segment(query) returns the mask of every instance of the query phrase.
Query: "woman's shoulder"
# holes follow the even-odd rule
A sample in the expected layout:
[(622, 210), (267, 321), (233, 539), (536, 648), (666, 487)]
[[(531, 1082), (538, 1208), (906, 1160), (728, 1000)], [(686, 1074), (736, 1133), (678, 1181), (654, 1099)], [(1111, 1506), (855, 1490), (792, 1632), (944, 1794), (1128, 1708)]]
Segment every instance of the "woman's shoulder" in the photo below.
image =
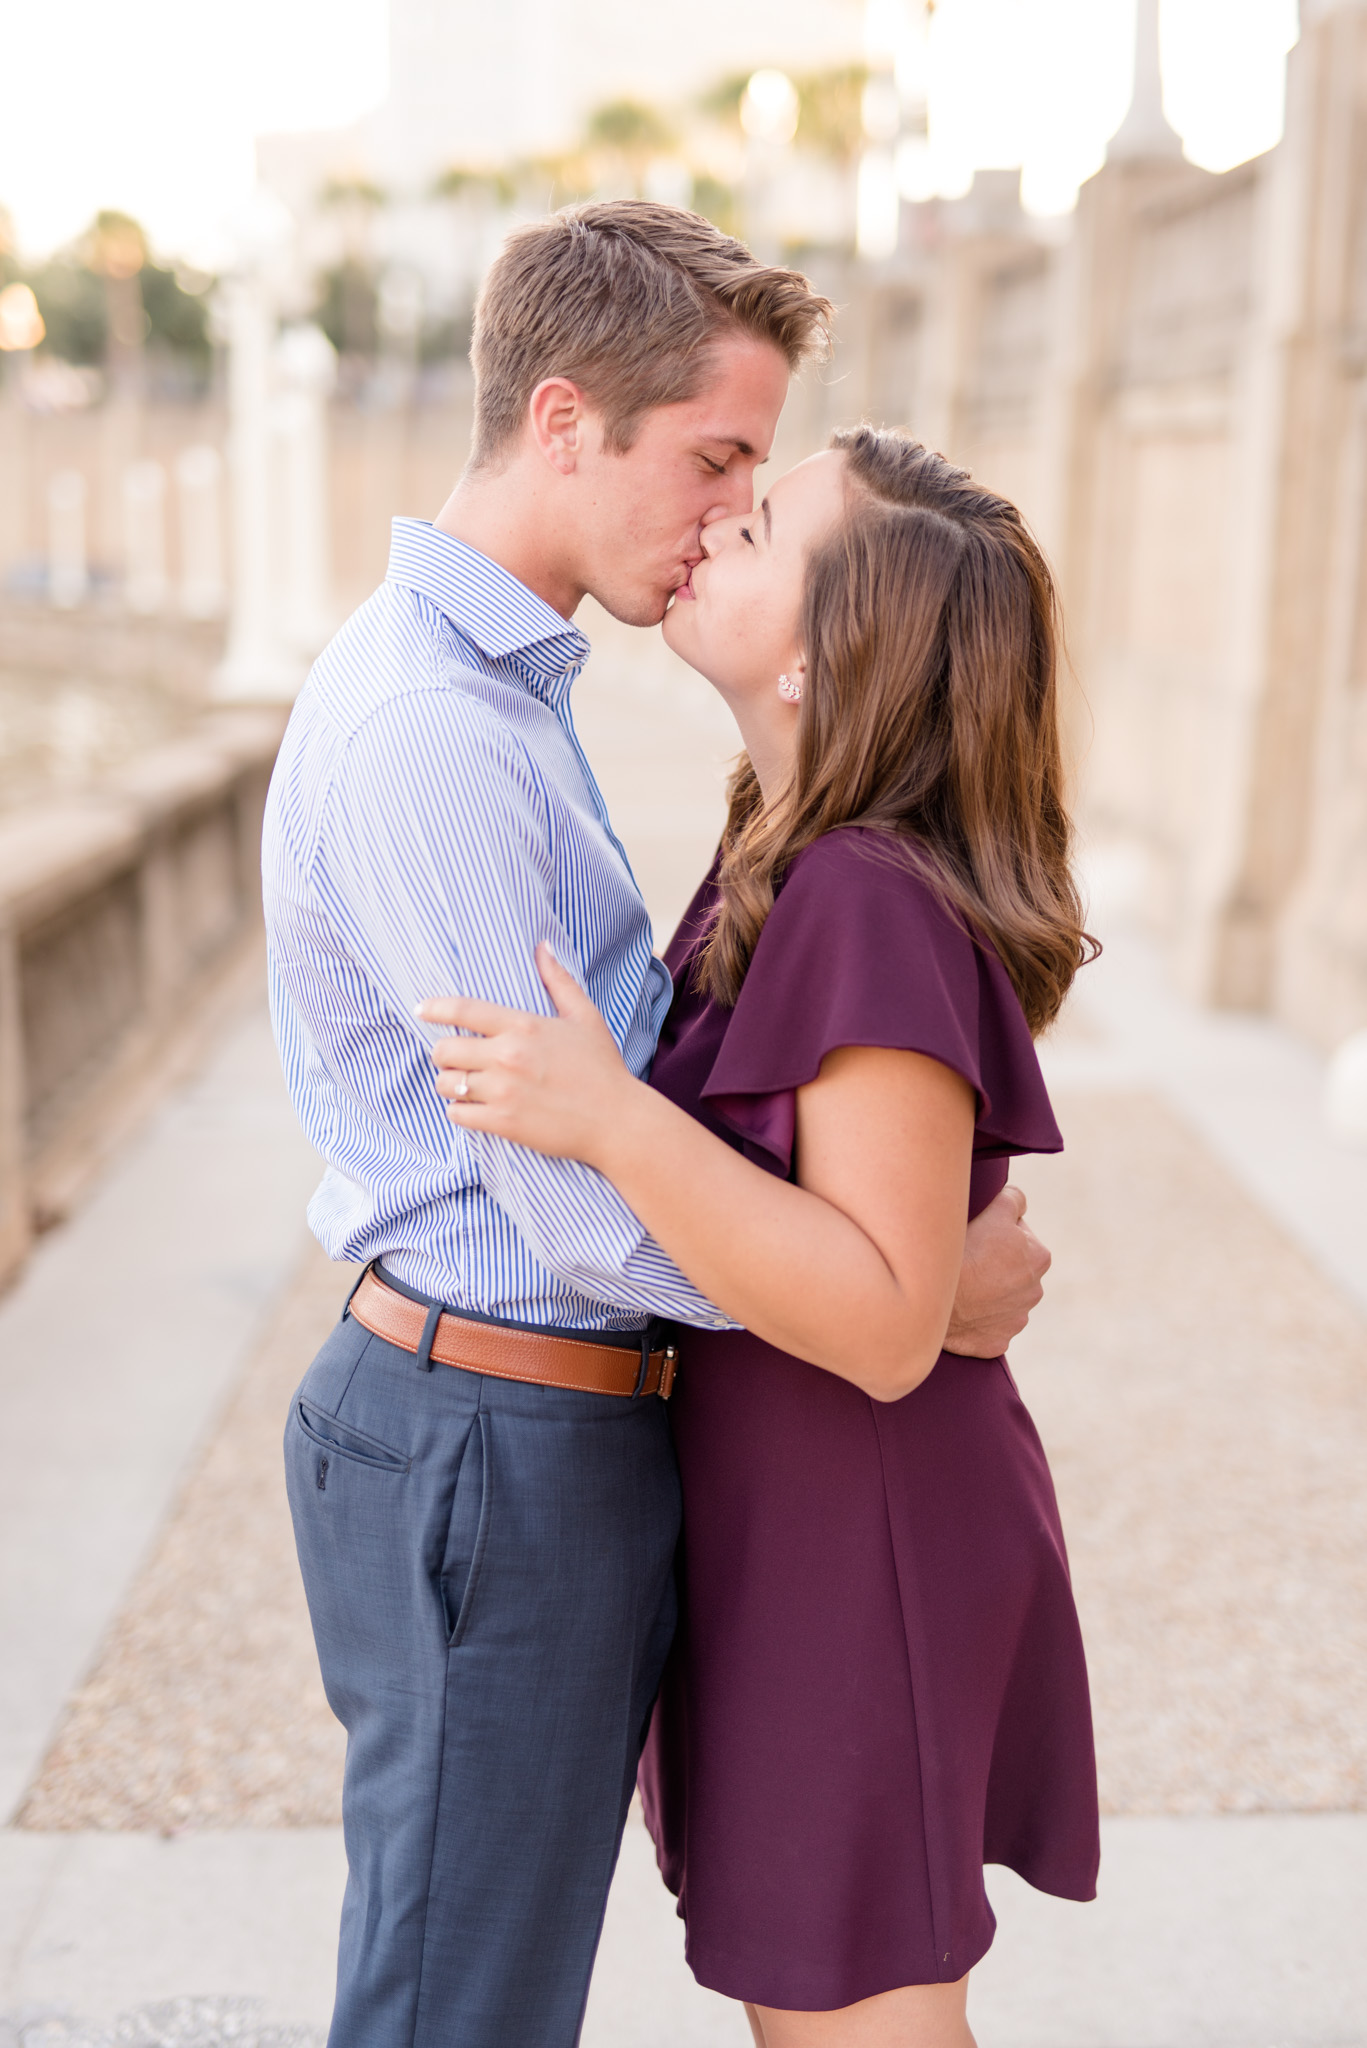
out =
[(972, 937), (914, 865), (914, 854), (884, 833), (843, 826), (810, 843), (793, 858), (755, 947), (728, 1032), (724, 1072), (740, 1062), (748, 1072), (762, 1068), (794, 1086), (813, 1078), (824, 1054), (838, 1045), (902, 1047), (936, 1053), (963, 1070), (976, 1066), (971, 1045), (980, 1008), (979, 974)]
[(1058, 1140), (1027, 1024), (1009, 977), (994, 949), (978, 937), (917, 864), (915, 847), (867, 827), (839, 827), (811, 843), (794, 858), (759, 940), (705, 1094), (739, 1132), (745, 1130), (741, 1099), (800, 1086), (814, 1078), (829, 1050), (853, 1046), (911, 1050), (935, 1058), (967, 1078), (979, 1097), (979, 1142), (1006, 1150), (1056, 1150)]
[(772, 930), (771, 950), (786, 949), (799, 935), (831, 943), (843, 936), (850, 946), (872, 951), (882, 967), (898, 952), (909, 948), (923, 968), (928, 953), (954, 961), (969, 972), (982, 945), (918, 861), (914, 844), (885, 831), (860, 826), (840, 826), (804, 846), (791, 863), (760, 941)]

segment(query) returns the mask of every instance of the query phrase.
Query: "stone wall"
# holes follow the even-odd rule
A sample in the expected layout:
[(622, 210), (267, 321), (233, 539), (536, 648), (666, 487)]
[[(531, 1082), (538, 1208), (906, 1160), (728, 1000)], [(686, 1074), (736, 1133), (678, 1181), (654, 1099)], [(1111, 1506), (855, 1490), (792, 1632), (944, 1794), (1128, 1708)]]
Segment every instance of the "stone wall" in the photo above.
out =
[[(26, 411), (14, 391), (0, 390), (0, 589), (8, 588), (12, 599), (42, 605), (49, 539), (48, 490), (55, 475), (75, 472), (86, 484), (85, 530), (93, 587), (80, 615), (115, 619), (125, 615), (122, 587), (128, 552), (122, 481), (130, 464), (155, 462), (166, 476), (163, 518), (167, 579), (166, 616), (177, 616), (185, 564), (176, 460), (190, 446), (226, 447), (227, 420), (221, 403), (108, 403), (68, 415)], [(465, 375), (453, 375), (443, 397), (421, 404), (362, 407), (340, 399), (329, 406), (327, 550), (336, 612), (340, 618), (374, 588), (385, 572), (390, 518), (399, 513), (431, 518), (449, 493), (467, 457), (473, 388)], [(221, 509), (227, 547), (226, 501)]]
[(96, 791), (0, 821), (0, 1283), (17, 1271), (37, 1230), (61, 1215), (87, 1172), (191, 1040), (214, 996), (258, 953), (260, 922), (259, 848), (262, 810), (284, 714), (260, 711), (220, 714), (205, 721), (194, 737), (148, 754)]

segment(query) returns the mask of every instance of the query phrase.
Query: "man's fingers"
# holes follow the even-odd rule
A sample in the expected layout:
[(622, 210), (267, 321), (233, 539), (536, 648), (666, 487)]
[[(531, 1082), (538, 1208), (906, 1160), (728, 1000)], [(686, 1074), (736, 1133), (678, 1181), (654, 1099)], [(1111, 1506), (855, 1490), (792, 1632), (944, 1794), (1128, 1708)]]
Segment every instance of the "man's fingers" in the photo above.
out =
[(1019, 1228), (1034, 1270), (1041, 1278), (1052, 1266), (1052, 1254), (1028, 1225), (1021, 1224)]

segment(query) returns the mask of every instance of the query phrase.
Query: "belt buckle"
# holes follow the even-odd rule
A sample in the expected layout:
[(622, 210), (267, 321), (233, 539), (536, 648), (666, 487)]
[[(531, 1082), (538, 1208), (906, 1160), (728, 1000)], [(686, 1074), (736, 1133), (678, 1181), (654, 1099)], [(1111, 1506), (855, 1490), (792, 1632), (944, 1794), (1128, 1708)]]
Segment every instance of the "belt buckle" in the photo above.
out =
[(639, 1398), (646, 1393), (652, 1358), (658, 1346), (664, 1353), (661, 1367), (659, 1392), (662, 1398), (668, 1399), (668, 1389), (672, 1386), (677, 1349), (668, 1339), (670, 1324), (664, 1318), (652, 1317), (641, 1332), (640, 1345), (640, 1366), (631, 1398)]
[(668, 1343), (664, 1349), (659, 1390), (659, 1397), (664, 1401), (668, 1401), (671, 1395), (676, 1373), (678, 1353), (677, 1348), (673, 1343)]

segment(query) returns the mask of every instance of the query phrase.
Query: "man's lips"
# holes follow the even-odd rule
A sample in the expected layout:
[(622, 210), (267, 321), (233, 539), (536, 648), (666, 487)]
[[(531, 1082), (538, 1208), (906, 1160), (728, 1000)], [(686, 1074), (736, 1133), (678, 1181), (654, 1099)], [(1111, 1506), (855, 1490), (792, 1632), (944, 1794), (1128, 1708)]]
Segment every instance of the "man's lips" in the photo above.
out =
[(694, 563), (689, 566), (683, 582), (676, 587), (674, 594), (675, 600), (694, 601), (696, 596), (693, 586), (693, 575), (698, 565)]

